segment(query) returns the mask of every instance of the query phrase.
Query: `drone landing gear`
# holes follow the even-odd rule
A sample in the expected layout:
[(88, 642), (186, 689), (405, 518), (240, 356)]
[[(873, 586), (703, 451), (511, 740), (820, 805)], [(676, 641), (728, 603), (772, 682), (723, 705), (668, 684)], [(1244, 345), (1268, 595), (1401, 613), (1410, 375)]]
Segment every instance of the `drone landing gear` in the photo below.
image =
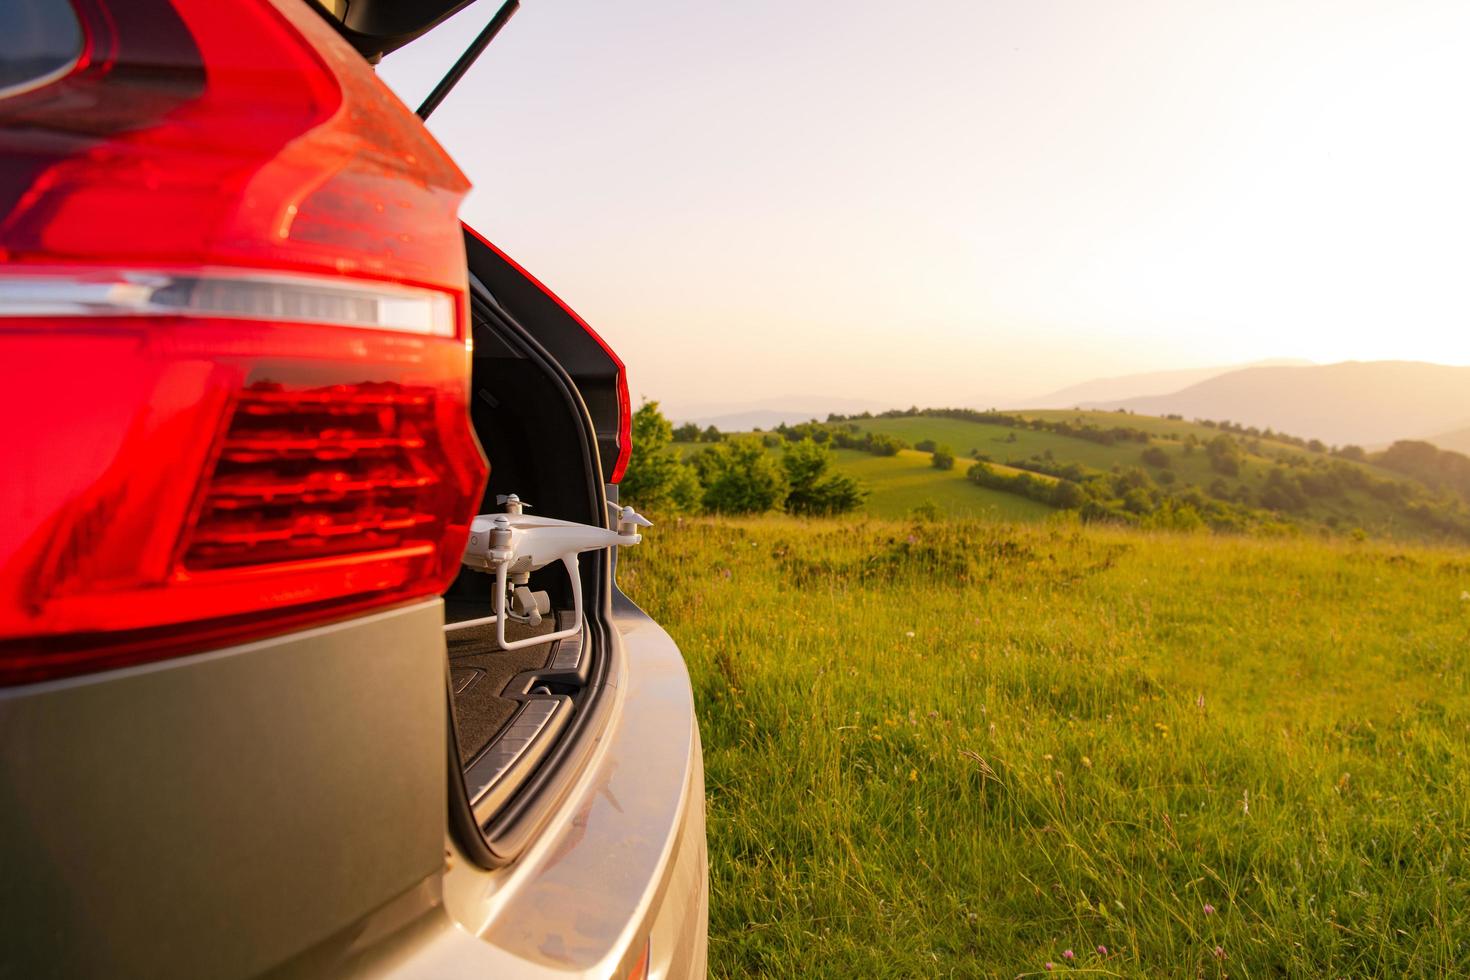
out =
[(496, 625), (496, 641), (501, 649), (509, 651), (581, 635), (583, 615), (581, 581), (576, 554), (561, 559), (570, 581), (573, 598), (572, 625), (560, 630), (516, 640), (506, 639), (506, 622), (516, 622), (533, 627), (538, 626), (552, 614), (552, 603), (547, 591), (529, 589), (529, 571), (507, 572), (507, 563), (500, 564), (495, 570), (495, 580), (492, 590), (494, 615), (461, 621), (445, 626), (448, 632), (486, 625)]

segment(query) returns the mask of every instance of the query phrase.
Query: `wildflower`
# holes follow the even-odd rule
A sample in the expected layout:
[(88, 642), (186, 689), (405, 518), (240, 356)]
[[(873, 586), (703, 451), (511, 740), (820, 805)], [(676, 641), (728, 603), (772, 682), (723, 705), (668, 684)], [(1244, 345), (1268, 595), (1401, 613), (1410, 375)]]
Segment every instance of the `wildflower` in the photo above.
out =
[(1052, 962), (1049, 961), (1044, 964), (1044, 968), (1048, 971), (1053, 971), (1056, 965)]
[(1049, 753), (1042, 756), (1044, 761), (1053, 761), (1053, 755)]
[(1215, 913), (1216, 909), (1212, 904), (1206, 903), (1203, 907), (1203, 911), (1205, 915), (1211, 915)]
[(1222, 946), (1217, 945), (1214, 949), (1213, 954), (1217, 959), (1225, 959), (1227, 955)]
[(1096, 947), (1097, 953), (1101, 956), (1108, 956), (1108, 950), (1105, 945), (1100, 945)]
[(1081, 760), (1083, 767), (1090, 769), (1092, 766), (1092, 762), (1089, 756), (1083, 756)]
[(911, 630), (910, 631), (906, 631), (905, 636), (909, 638), (915, 638), (915, 632)]
[(1242, 813), (1245, 815), (1249, 815), (1250, 811), (1249, 806), (1249, 795), (1248, 789), (1243, 791), (1242, 804)]
[(1470, 602), (1470, 591), (1462, 591), (1460, 598), (1462, 602)]
[(1204, 709), (1206, 705), (1205, 696), (1201, 692), (1196, 699), (1196, 705), (1200, 710)]
[(1074, 950), (1070, 949), (1065, 949), (1062, 955), (1063, 955), (1064, 959), (1071, 961), (1075, 958)]
[(917, 769), (911, 769), (908, 778), (910, 782), (916, 781), (917, 777)]

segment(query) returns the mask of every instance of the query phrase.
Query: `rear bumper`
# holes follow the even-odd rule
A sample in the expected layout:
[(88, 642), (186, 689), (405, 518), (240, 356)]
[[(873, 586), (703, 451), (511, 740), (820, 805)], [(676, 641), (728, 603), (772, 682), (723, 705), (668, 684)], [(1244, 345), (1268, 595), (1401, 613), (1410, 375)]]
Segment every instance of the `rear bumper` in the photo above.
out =
[(617, 600), (612, 621), (618, 668), (605, 695), (616, 699), (611, 720), (570, 792), (535, 843), (512, 866), (492, 872), (475, 867), (450, 843), (451, 861), (442, 883), (446, 916), (399, 952), (366, 972), (400, 978), (469, 976), (622, 978), (649, 947), (651, 978), (703, 977), (706, 963), (708, 880), (701, 746), (687, 671), (677, 647), (661, 627), (626, 600)]
[(706, 951), (707, 893), (703, 767), (689, 678), (680, 653), (663, 629), (625, 599), (614, 605), (608, 723), (537, 840), (509, 867), (486, 872), (465, 859), (447, 836), (446, 718), (441, 604), (436, 600), (245, 646), (106, 674), (0, 691), (0, 916), (6, 925), (0, 977), (340, 975), (408, 977), (621, 977), (651, 947), (650, 978), (703, 976)]

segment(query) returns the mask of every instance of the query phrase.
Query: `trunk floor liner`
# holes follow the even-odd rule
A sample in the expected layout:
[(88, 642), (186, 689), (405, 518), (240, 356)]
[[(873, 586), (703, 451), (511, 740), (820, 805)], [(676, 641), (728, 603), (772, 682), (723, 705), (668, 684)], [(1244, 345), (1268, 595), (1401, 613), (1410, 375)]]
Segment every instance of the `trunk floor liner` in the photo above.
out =
[[(481, 752), (501, 730), (521, 703), (501, 695), (508, 682), (522, 672), (543, 667), (549, 662), (556, 643), (544, 643), (513, 651), (500, 650), (495, 639), (496, 628), (493, 624), (446, 633), (454, 704), (454, 721), (461, 768)], [(553, 631), (553, 618), (549, 617), (538, 627), (533, 628), (513, 622), (507, 623), (506, 636), (509, 641)]]

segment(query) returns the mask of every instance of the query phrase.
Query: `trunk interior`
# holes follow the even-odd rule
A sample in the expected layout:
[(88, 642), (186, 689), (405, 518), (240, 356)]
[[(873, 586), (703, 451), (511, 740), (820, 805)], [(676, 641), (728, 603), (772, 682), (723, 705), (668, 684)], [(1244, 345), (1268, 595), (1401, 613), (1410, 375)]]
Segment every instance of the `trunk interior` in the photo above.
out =
[[(464, 568), (444, 596), (454, 748), (469, 807), (482, 831), (514, 798), (531, 794), (539, 769), (548, 768), (597, 684), (595, 629), (605, 557), (587, 553), (581, 561), (587, 620), (580, 636), (505, 651), (495, 642), (496, 625), (477, 622), (493, 614), (494, 576)], [(490, 476), (479, 514), (503, 511), (497, 495), (516, 493), (533, 513), (583, 523), (605, 524), (595, 431), (571, 377), (479, 279), (472, 276), (472, 421), (490, 464)], [(537, 627), (509, 621), (505, 636), (512, 641), (567, 629), (574, 624), (570, 588), (560, 563), (534, 573), (529, 588), (549, 593), (552, 610)]]

